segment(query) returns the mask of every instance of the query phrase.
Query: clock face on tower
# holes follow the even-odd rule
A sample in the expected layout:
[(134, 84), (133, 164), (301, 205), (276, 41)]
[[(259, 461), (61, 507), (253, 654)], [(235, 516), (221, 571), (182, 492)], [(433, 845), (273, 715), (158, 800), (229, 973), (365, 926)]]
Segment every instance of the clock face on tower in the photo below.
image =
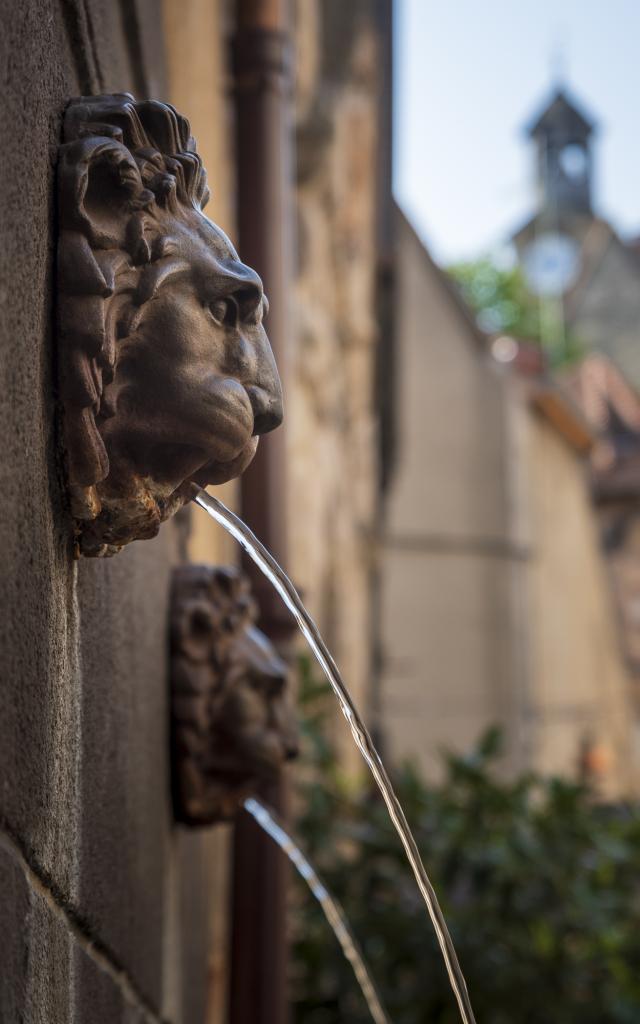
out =
[(587, 178), (588, 164), (587, 153), (582, 145), (573, 143), (565, 145), (560, 151), (559, 156), (559, 162), (561, 171), (568, 180), (577, 184), (582, 182)]
[(522, 258), (522, 267), (526, 282), (530, 290), (537, 295), (560, 296), (576, 281), (580, 268), (580, 248), (578, 243), (570, 236), (556, 232), (547, 232), (539, 236), (525, 248)]

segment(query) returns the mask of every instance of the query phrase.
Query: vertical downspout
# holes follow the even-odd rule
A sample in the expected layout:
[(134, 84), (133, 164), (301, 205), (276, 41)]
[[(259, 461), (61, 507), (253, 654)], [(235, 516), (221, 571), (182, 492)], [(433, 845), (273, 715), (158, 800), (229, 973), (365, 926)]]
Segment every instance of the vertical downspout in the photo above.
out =
[[(271, 306), (266, 325), (283, 384), (285, 403), (288, 390), (289, 307), (292, 283), (293, 179), (290, 50), (288, 0), (236, 0), (237, 22), (234, 50), (238, 236), (240, 256), (260, 273)], [(231, 924), (231, 971), (229, 995), (229, 1024), (285, 1024), (287, 1017), (286, 864), (279, 850), (246, 813), (241, 815), (235, 827)], [(241, 480), (241, 515), (283, 566), (287, 567), (285, 452), (286, 412), (284, 426), (261, 440), (255, 461)], [(292, 623), (273, 590), (251, 564), (244, 564), (260, 607), (262, 630), (280, 646), (292, 635)], [(286, 810), (286, 794), (281, 789), (261, 795), (282, 812)]]
[[(237, 0), (237, 29), (234, 45), (236, 112), (237, 220), (241, 258), (261, 274), (270, 305), (266, 326), (282, 380), (286, 407), (292, 276), (293, 182), (290, 46), (288, 27), (287, 0)], [(276, 432), (261, 438), (257, 457), (241, 479), (242, 515), (271, 551), (280, 563), (287, 565), (285, 454), (286, 410), (284, 423)], [(262, 616), (261, 627), (274, 641), (291, 636), (290, 619), (269, 584), (250, 562), (246, 567), (259, 601)]]
[(372, 675), (368, 707), (374, 738), (379, 749), (384, 747), (385, 739), (383, 725), (383, 679), (384, 671), (382, 587), (384, 546), (386, 522), (386, 500), (395, 468), (397, 403), (396, 399), (397, 355), (395, 350), (396, 318), (394, 299), (395, 275), (395, 210), (392, 192), (393, 152), (393, 0), (375, 0), (376, 26), (380, 51), (379, 62), (378, 142), (376, 196), (376, 302), (375, 311), (378, 327), (374, 400), (378, 418), (378, 474), (374, 530), (375, 552), (371, 575), (372, 657)]

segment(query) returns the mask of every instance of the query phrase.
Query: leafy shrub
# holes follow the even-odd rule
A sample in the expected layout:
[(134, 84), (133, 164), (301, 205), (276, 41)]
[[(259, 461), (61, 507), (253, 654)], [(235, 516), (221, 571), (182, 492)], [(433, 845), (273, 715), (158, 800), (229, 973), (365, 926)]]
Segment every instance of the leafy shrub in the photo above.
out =
[[(586, 788), (561, 779), (524, 776), (507, 782), (496, 770), (502, 738), (492, 729), (468, 757), (445, 756), (445, 779), (438, 785), (426, 782), (409, 764), (395, 772), (394, 782), (443, 908), (467, 980), (478, 1024), (637, 1024), (640, 1020), (640, 812), (635, 808), (606, 808), (594, 802)], [(312, 685), (307, 674), (303, 692), (307, 773), (300, 786), (297, 827), (316, 866), (345, 908), (394, 1024), (452, 1024), (459, 1019), (434, 935), (384, 806), (368, 785), (356, 788), (341, 775), (328, 736), (335, 711), (325, 688)], [(354, 979), (319, 910), (305, 892), (296, 896), (295, 935), (291, 985), (295, 1021), (306, 1024), (363, 1024), (370, 1019)]]
[(506, 269), (499, 268), (487, 258), (457, 264), (449, 268), (448, 272), (457, 284), (464, 299), (474, 312), (479, 326), (488, 333), (507, 332), (532, 341), (540, 341), (541, 333), (539, 302), (528, 292), (521, 270), (517, 267)]
[(463, 299), (471, 309), (480, 328), (489, 334), (506, 333), (544, 346), (551, 366), (557, 368), (571, 364), (585, 355), (585, 346), (573, 332), (567, 330), (556, 303), (550, 302), (543, 304), (529, 292), (521, 269), (517, 266), (506, 269), (498, 267), (488, 257), (479, 260), (456, 264), (448, 268), (448, 272), (460, 291)]

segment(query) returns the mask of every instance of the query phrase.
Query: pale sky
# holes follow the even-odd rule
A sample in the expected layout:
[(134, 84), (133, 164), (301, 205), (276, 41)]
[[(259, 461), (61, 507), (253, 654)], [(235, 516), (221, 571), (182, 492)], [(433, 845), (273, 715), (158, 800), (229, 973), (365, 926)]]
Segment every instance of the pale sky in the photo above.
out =
[(640, 0), (396, 0), (394, 189), (397, 198), (436, 259), (444, 263), (477, 256), (492, 249), (533, 211), (533, 157), (522, 129), (549, 96), (559, 65), (568, 91), (600, 127), (595, 140), (595, 204), (597, 211), (610, 219), (622, 234), (640, 234)]

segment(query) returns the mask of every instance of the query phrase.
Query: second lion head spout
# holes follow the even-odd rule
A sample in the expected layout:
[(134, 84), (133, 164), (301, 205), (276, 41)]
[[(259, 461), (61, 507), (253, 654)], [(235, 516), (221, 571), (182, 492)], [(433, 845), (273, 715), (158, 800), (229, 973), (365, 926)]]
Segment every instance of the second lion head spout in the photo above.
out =
[(171, 689), (174, 807), (177, 818), (192, 825), (230, 819), (236, 814), (245, 798), (278, 778), (287, 762), (296, 756), (298, 749), (298, 728), (289, 690), (288, 669), (266, 636), (256, 627), (257, 611), (247, 579), (234, 568), (191, 565), (174, 569), (171, 606)]
[(259, 435), (277, 427), (282, 418), (281, 385), (262, 320), (268, 307), (259, 276), (242, 263), (226, 235), (201, 212), (208, 195), (205, 175), (186, 121), (169, 106), (152, 102), (136, 103), (128, 94), (76, 100), (67, 110), (59, 170), (61, 232), (59, 246), (59, 372), (68, 478), (80, 549), (86, 554), (111, 553), (129, 540), (155, 535), (159, 526), (188, 496), (190, 484), (223, 483), (242, 472), (254, 456)]

